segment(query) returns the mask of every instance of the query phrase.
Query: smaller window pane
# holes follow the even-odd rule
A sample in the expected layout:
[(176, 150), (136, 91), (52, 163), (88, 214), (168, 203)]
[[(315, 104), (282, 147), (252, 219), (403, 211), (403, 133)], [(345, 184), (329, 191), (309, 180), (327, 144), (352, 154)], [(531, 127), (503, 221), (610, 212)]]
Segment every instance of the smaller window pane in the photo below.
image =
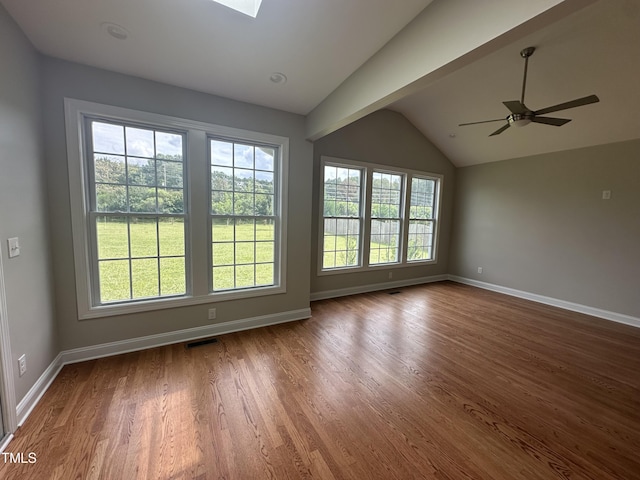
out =
[(131, 127), (126, 127), (125, 131), (126, 137), (126, 141), (127, 155), (130, 155), (142, 157), (154, 157), (154, 132), (150, 130)]
[(272, 285), (275, 283), (274, 274), (274, 265), (271, 263), (267, 264), (262, 264), (256, 265), (256, 285), (264, 286), (267, 285)]
[(96, 210), (100, 212), (127, 212), (127, 202), (126, 187), (117, 185), (97, 184), (95, 185), (96, 193)]
[(234, 214), (239, 215), (254, 216), (254, 195), (249, 193), (236, 193), (233, 195), (234, 201)]
[(255, 286), (255, 270), (254, 265), (240, 265), (236, 267), (236, 287), (238, 288)]
[(237, 168), (241, 168), (254, 169), (254, 147), (250, 145), (236, 144), (234, 146), (234, 166)]
[(132, 276), (131, 281), (133, 298), (143, 298), (157, 296), (159, 295), (158, 260), (155, 257), (154, 259), (135, 259), (131, 261), (131, 270)]
[(254, 174), (253, 170), (240, 169), (236, 168), (234, 171), (234, 187), (235, 191), (240, 192), (254, 192)]
[(255, 243), (251, 242), (237, 242), (235, 249), (235, 263), (238, 265), (252, 264), (255, 263)]
[(274, 172), (274, 165), (275, 151), (273, 148), (265, 147), (256, 147), (255, 152), (255, 168), (258, 170), (262, 170), (270, 172)]
[(215, 291), (222, 290), (231, 289), (235, 287), (235, 268), (232, 266), (227, 266), (223, 267), (213, 267), (213, 288)]
[(343, 184), (347, 183), (350, 177), (350, 173), (351, 173), (350, 169), (341, 167), (337, 167), (336, 170), (337, 175), (336, 178), (338, 184)]
[(337, 210), (335, 199), (334, 201), (325, 199), (324, 204), (324, 216), (336, 216), (336, 208)]
[(185, 234), (184, 223), (184, 219), (168, 218), (161, 218), (158, 225), (159, 229), (159, 236), (160, 256), (185, 256), (185, 244), (184, 240)]
[(267, 172), (255, 171), (255, 189), (257, 193), (261, 193), (274, 194), (274, 178), (273, 173)]
[(156, 164), (158, 185), (164, 187), (183, 188), (183, 164), (179, 162), (167, 161), (157, 161)]
[(233, 169), (227, 167), (211, 166), (211, 186), (212, 190), (233, 191)]
[(329, 252), (325, 251), (323, 255), (323, 268), (335, 268), (336, 264), (335, 259), (335, 252)]
[(215, 242), (233, 242), (235, 239), (234, 219), (229, 219), (224, 218), (222, 219), (212, 219), (212, 240)]
[(129, 260), (117, 260), (115, 261), (99, 261), (100, 302), (104, 303), (116, 301), (128, 300), (131, 298), (129, 289), (130, 283)]
[(164, 296), (171, 295), (178, 295), (186, 293), (186, 284), (185, 280), (186, 276), (185, 269), (185, 259), (181, 257), (182, 258), (160, 258), (160, 294)]
[(235, 235), (236, 241), (255, 241), (255, 221), (252, 219), (236, 219), (235, 226)]
[(129, 254), (128, 245), (128, 234), (126, 217), (118, 217), (98, 216), (96, 219), (96, 227), (98, 250), (98, 260), (107, 259), (128, 258)]
[(274, 204), (274, 195), (255, 194), (255, 215), (260, 216), (274, 216), (273, 202)]
[(214, 243), (212, 246), (213, 264), (214, 266), (233, 265), (235, 256), (234, 251), (234, 243)]
[(231, 167), (233, 164), (233, 143), (216, 140), (211, 140), (211, 161), (212, 165), (216, 165), (227, 166)]
[(183, 189), (159, 188), (157, 193), (158, 195), (158, 211), (161, 213), (180, 214), (185, 212), (184, 205)]
[(329, 235), (325, 234), (324, 239), (324, 251), (334, 251), (336, 250), (337, 240), (338, 237), (335, 235)]
[(125, 163), (125, 157), (112, 155), (98, 154), (94, 154), (94, 171), (95, 181), (101, 183), (124, 184), (126, 176)]
[(125, 154), (124, 141), (124, 129), (122, 126), (94, 121), (92, 123), (92, 140), (94, 152), (117, 154)]
[(158, 255), (157, 248), (157, 219), (139, 218), (132, 217), (130, 220), (129, 228), (131, 245), (131, 257), (155, 257)]
[(127, 157), (128, 176), (127, 177), (129, 185), (139, 185), (152, 186), (156, 185), (156, 173), (155, 160), (135, 157)]
[(141, 213), (157, 213), (156, 196), (156, 189), (147, 187), (132, 186), (128, 187), (129, 199), (129, 211)]
[(274, 262), (274, 252), (275, 246), (274, 242), (257, 242), (256, 245), (256, 262), (260, 263), (269, 262)]
[(155, 131), (156, 139), (156, 157), (160, 159), (165, 159), (183, 161), (183, 135)]
[(229, 215), (233, 214), (233, 192), (223, 192), (213, 191), (211, 195), (211, 213), (215, 215)]
[(256, 221), (256, 240), (275, 240), (275, 223), (273, 220), (261, 219)]

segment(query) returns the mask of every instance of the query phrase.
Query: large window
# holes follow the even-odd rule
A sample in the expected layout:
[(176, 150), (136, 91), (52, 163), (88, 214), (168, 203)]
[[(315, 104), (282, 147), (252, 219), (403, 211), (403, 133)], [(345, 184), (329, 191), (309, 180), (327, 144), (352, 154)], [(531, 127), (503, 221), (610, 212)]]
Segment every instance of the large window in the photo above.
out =
[(87, 118), (85, 125), (87, 136), (87, 162), (89, 177), (89, 227), (91, 231), (92, 245), (96, 247), (94, 264), (96, 281), (94, 287), (95, 303), (99, 305), (136, 299), (186, 294), (185, 246), (184, 167), (183, 134), (133, 126), (124, 123)]
[(411, 170), (368, 164), (347, 160), (322, 157), (322, 188), (321, 209), (323, 213), (320, 229), (320, 247), (319, 274), (326, 274), (379, 268), (418, 265), (436, 261), (437, 225), (441, 176)]
[(436, 202), (437, 180), (430, 178), (426, 178), (415, 176), (412, 179), (408, 228), (409, 226), (407, 260), (410, 261), (419, 261), (430, 260), (433, 256), (433, 248), (435, 216), (434, 217)]
[(324, 168), (324, 186), (323, 209), (324, 213), (323, 246), (323, 253), (322, 262), (323, 268), (337, 268), (358, 266), (360, 261), (360, 248), (362, 204), (362, 192), (363, 170), (356, 168), (346, 168), (327, 164)]
[(404, 188), (404, 175), (374, 171), (372, 180), (371, 193), (371, 223), (369, 264), (373, 265), (389, 263), (397, 263), (399, 259), (402, 216), (402, 196)]
[(275, 182), (276, 150), (271, 146), (252, 145), (221, 139), (210, 139), (211, 187), (212, 291), (221, 291), (238, 288), (274, 285), (276, 281), (276, 195)]
[(288, 142), (286, 138), (120, 108), (67, 99), (65, 103), (74, 252), (79, 318), (90, 318), (260, 295), (285, 292), (286, 210), (281, 199), (286, 197), (286, 177)]

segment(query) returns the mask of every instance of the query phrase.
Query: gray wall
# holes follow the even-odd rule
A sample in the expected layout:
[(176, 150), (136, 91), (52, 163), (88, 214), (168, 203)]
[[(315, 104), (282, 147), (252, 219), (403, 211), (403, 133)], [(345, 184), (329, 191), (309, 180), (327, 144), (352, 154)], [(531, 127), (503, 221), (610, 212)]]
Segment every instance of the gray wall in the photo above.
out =
[(317, 275), (320, 186), (320, 166), (321, 156), (328, 156), (406, 168), (444, 175), (443, 186), (442, 205), (440, 215), (440, 233), (438, 257), (438, 263), (425, 266), (398, 267), (393, 269), (393, 281), (405, 280), (448, 273), (449, 248), (455, 168), (447, 158), (402, 115), (390, 110), (380, 110), (349, 125), (315, 142), (313, 151), (314, 163), (313, 199), (311, 245), (311, 294), (332, 290), (371, 285), (388, 281), (388, 270), (328, 275)]
[[(625, 142), (462, 168), (457, 171), (454, 223), (449, 273), (640, 318), (640, 140)], [(611, 190), (611, 200), (602, 200), (602, 190)], [(483, 274), (476, 273), (479, 266), (483, 267)]]
[[(57, 355), (58, 349), (51, 283), (48, 226), (46, 212), (46, 189), (42, 143), (39, 73), (39, 57), (2, 5), (0, 7), (0, 231), (6, 288), (9, 332), (12, 354), (11, 368), (13, 368), (17, 403), (21, 400)], [(21, 256), (8, 259), (6, 238), (16, 236), (20, 238)], [(26, 353), (27, 371), (23, 377), (18, 377), (17, 358)]]
[(206, 318), (210, 304), (97, 319), (78, 321), (76, 303), (65, 135), (63, 101), (66, 97), (184, 118), (289, 137), (290, 144), (288, 220), (289, 224), (288, 245), (287, 294), (216, 303), (217, 322), (221, 322), (300, 309), (309, 307), (309, 243), (311, 196), (312, 146), (304, 140), (304, 118), (300, 116), (89, 67), (45, 57), (43, 61), (44, 95), (45, 144), (49, 175), (49, 214), (51, 219), (58, 322), (62, 350), (201, 326), (213, 323)]

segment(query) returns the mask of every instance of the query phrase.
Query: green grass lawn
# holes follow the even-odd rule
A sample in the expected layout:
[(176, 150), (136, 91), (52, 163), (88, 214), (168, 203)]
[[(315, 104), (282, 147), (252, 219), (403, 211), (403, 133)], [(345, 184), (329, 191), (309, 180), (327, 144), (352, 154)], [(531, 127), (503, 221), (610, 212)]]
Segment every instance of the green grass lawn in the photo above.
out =
[[(140, 220), (128, 226), (124, 218), (103, 217), (98, 219), (97, 226), (100, 290), (100, 295), (102, 303), (150, 297), (185, 294), (185, 260), (184, 225), (181, 220), (163, 219), (156, 225), (155, 219)], [(213, 277), (215, 291), (238, 287), (247, 287), (272, 284), (274, 280), (274, 225), (260, 224), (255, 225), (246, 223), (235, 226), (217, 222), (212, 229), (212, 254), (214, 261)], [(129, 247), (132, 253), (129, 261)]]
[[(98, 219), (97, 226), (100, 290), (101, 303), (160, 296), (180, 295), (186, 293), (185, 266), (184, 225), (180, 219), (161, 219), (157, 225), (155, 219), (141, 219), (127, 226), (125, 218), (103, 217)], [(212, 254), (214, 266), (212, 272), (215, 290), (266, 285), (271, 285), (274, 280), (274, 225), (246, 223), (233, 226), (217, 220), (212, 229)], [(348, 246), (346, 236), (325, 236), (325, 252), (323, 262), (324, 267), (356, 265), (359, 259), (355, 238), (351, 238)], [(393, 260), (396, 251), (388, 246), (374, 243), (371, 247), (371, 263), (383, 263)]]

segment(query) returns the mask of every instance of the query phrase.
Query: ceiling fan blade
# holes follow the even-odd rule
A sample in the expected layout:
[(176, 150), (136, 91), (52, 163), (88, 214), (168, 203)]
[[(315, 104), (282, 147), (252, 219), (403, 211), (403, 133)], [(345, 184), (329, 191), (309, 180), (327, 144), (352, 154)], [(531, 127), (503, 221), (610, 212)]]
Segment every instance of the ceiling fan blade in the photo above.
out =
[(490, 120), (489, 120), (473, 122), (460, 124), (457, 126), (463, 126), (479, 124), (486, 123), (501, 121), (505, 121), (505, 118)]
[(519, 101), (506, 101), (502, 103), (514, 114), (524, 114), (528, 112), (529, 111), (524, 104)]
[(510, 126), (509, 122), (502, 127), (491, 134), (488, 136), (492, 136), (497, 135), (501, 133), (510, 127)]
[(535, 116), (531, 118), (532, 122), (556, 126), (561, 126), (571, 121), (571, 119), (567, 119), (550, 117), (537, 117)]
[(558, 111), (577, 107), (590, 104), (599, 102), (599, 98), (595, 95), (589, 95), (591, 96), (583, 97), (578, 99), (563, 103), (548, 107), (534, 112), (535, 115), (541, 115)]

